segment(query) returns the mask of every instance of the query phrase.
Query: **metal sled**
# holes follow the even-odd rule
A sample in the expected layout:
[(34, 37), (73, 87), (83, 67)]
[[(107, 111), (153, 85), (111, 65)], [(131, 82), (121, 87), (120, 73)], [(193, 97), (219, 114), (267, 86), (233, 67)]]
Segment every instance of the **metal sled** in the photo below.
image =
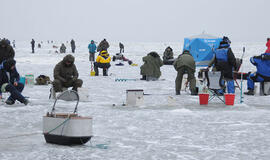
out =
[[(78, 115), (77, 110), (78, 105), (79, 101), (79, 96), (76, 91), (71, 90), (67, 90), (63, 92), (56, 98), (51, 111), (50, 113), (48, 112), (46, 116), (43, 117), (43, 132), (46, 142), (49, 143), (64, 145), (78, 145), (83, 144), (87, 142), (91, 139), (92, 135), (92, 117), (82, 117)], [(66, 100), (65, 97), (68, 97), (68, 100), (76, 100), (77, 102), (74, 110), (73, 113), (55, 113), (55, 109), (57, 101), (60, 99), (62, 99)]]

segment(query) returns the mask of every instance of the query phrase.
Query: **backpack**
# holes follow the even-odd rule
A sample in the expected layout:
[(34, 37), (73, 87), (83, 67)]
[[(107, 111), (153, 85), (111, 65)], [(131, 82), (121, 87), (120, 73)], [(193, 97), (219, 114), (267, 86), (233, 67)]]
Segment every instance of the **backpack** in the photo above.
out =
[(36, 81), (36, 85), (46, 85), (51, 83), (50, 78), (48, 76), (44, 75), (40, 75), (35, 79)]

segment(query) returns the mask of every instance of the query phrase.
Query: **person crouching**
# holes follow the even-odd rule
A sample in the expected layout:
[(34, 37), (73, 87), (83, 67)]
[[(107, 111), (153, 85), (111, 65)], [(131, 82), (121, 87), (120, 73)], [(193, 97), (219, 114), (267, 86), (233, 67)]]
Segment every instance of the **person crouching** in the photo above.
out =
[(151, 52), (147, 54), (148, 55), (142, 58), (142, 59), (144, 63), (140, 68), (140, 73), (142, 76), (141, 80), (153, 81), (158, 80), (161, 75), (160, 67), (164, 64), (163, 63), (160, 57), (157, 52)]
[(24, 88), (24, 84), (23, 84), (19, 82), (20, 78), (19, 74), (17, 71), (15, 66), (16, 62), (16, 61), (12, 59), (9, 59), (5, 61), (0, 65), (0, 86), (1, 90), (0, 91), (0, 100), (2, 97), (2, 92), (10, 92), (11, 95), (9, 97), (6, 101), (5, 103), (8, 105), (12, 105), (14, 104), (16, 100), (26, 105), (30, 102), (20, 93), (22, 92)]
[(79, 75), (76, 67), (74, 63), (75, 59), (71, 54), (69, 54), (64, 57), (62, 61), (57, 64), (54, 69), (54, 79), (53, 83), (54, 91), (57, 92), (62, 92), (64, 87), (66, 88), (71, 87), (72, 87), (72, 90), (77, 91), (77, 88), (82, 86), (83, 82), (81, 79), (78, 79)]
[(98, 68), (102, 68), (103, 70), (103, 76), (108, 76), (108, 69), (109, 69), (111, 65), (110, 64), (111, 58), (106, 50), (102, 50), (104, 51), (101, 51), (99, 55), (98, 55), (95, 63), (94, 64), (95, 76), (98, 76), (99, 74)]

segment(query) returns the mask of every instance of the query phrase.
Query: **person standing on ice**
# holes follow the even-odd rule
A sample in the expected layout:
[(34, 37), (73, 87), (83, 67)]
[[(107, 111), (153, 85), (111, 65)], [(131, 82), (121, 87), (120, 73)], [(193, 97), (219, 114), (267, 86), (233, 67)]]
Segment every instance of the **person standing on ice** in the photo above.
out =
[[(236, 59), (230, 47), (231, 40), (230, 42), (229, 38), (224, 36), (222, 41), (220, 43), (219, 48), (214, 51), (214, 56), (213, 58), (208, 65), (208, 70), (214, 63), (213, 71), (221, 71), (221, 73), (222, 77), (226, 80), (227, 84), (227, 92), (230, 93), (235, 93), (235, 90), (233, 76), (233, 68), (236, 68)], [(223, 90), (219, 90), (218, 93), (219, 94), (223, 95)], [(221, 82), (224, 84), (224, 81)]]
[(35, 47), (35, 40), (33, 38), (31, 42), (32, 53), (35, 53), (34, 49)]
[(91, 61), (95, 61), (95, 57), (96, 49), (97, 48), (93, 40), (90, 41), (92, 42), (88, 45), (89, 53), (89, 59), (90, 63)]
[(176, 95), (180, 95), (181, 88), (183, 75), (186, 73), (188, 74), (188, 82), (190, 83), (190, 87), (191, 95), (197, 95), (196, 90), (196, 80), (194, 74), (196, 70), (196, 67), (195, 62), (193, 57), (188, 50), (184, 50), (182, 54), (178, 56), (178, 57), (173, 64), (175, 69), (177, 72), (177, 76), (175, 82), (175, 87)]
[(102, 50), (104, 51), (101, 51), (99, 55), (97, 57), (96, 62), (94, 62), (94, 66), (95, 76), (98, 76), (99, 74), (98, 68), (102, 68), (103, 70), (103, 76), (108, 76), (108, 69), (109, 69), (111, 65), (110, 64), (111, 58), (107, 51), (106, 50)]
[(5, 60), (10, 59), (14, 59), (15, 53), (13, 48), (9, 45), (5, 39), (2, 39), (0, 42), (0, 64)]
[(60, 47), (60, 53), (66, 53), (66, 47), (63, 42), (62, 45)]
[(54, 69), (54, 81), (52, 82), (53, 86), (55, 92), (61, 92), (63, 91), (63, 87), (67, 88), (69, 87), (73, 87), (72, 90), (77, 91), (77, 88), (82, 86), (83, 82), (81, 79), (78, 79), (79, 75), (76, 67), (74, 63), (75, 59), (71, 54), (69, 54), (65, 56), (62, 61), (57, 64)]
[(71, 47), (72, 53), (75, 53), (75, 47), (76, 49), (75, 41), (72, 39), (70, 43), (71, 45)]
[(0, 89), (1, 87), (0, 94), (0, 100), (2, 97), (2, 93), (5, 92), (10, 92), (11, 95), (9, 97), (6, 101), (5, 103), (9, 105), (13, 105), (14, 104), (16, 100), (26, 105), (30, 102), (20, 93), (22, 92), (24, 88), (24, 84), (23, 84), (19, 82), (20, 78), (19, 74), (17, 71), (15, 66), (16, 62), (16, 61), (12, 59), (7, 59), (9, 60), (5, 60), (0, 66)]
[(119, 43), (120, 53), (124, 53), (124, 46), (121, 42)]
[(149, 81), (150, 80), (154, 80), (152, 81), (158, 80), (158, 79), (161, 75), (160, 67), (164, 64), (163, 63), (160, 57), (157, 52), (151, 52), (144, 57), (142, 59), (144, 63), (140, 68), (141, 69), (140, 73), (142, 76), (141, 80), (145, 80)]
[(106, 51), (107, 51), (107, 50), (110, 46), (108, 42), (107, 42), (105, 38), (104, 40), (102, 40), (99, 44), (97, 48), (97, 52)]
[(250, 95), (254, 95), (254, 82), (257, 82), (270, 81), (270, 40), (268, 37), (267, 41), (268, 40), (266, 44), (267, 48), (267, 49), (264, 53), (259, 56), (255, 56), (250, 58), (250, 62), (255, 66), (256, 66), (257, 70), (255, 73), (250, 74), (247, 78), (247, 83), (248, 91), (243, 94)]

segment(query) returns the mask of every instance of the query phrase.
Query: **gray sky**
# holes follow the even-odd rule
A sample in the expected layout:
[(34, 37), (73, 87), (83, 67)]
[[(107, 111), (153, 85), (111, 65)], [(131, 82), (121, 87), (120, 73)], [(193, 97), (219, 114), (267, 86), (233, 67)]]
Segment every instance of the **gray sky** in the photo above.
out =
[(210, 34), (219, 36), (226, 35), (233, 41), (243, 41), (241, 42), (254, 41), (259, 42), (266, 41), (266, 37), (270, 37), (270, 27), (269, 12), (270, 0), (0, 0), (1, 4), (1, 9), (0, 37), (6, 37), (12, 40), (29, 40), (33, 38), (37, 40), (69, 40), (73, 38), (78, 41), (93, 40), (99, 41), (103, 38), (113, 41), (128, 41), (132, 42), (136, 41), (143, 42), (147, 41), (160, 42), (166, 42), (183, 41), (184, 37), (188, 37), (194, 35), (199, 34), (203, 31)]

